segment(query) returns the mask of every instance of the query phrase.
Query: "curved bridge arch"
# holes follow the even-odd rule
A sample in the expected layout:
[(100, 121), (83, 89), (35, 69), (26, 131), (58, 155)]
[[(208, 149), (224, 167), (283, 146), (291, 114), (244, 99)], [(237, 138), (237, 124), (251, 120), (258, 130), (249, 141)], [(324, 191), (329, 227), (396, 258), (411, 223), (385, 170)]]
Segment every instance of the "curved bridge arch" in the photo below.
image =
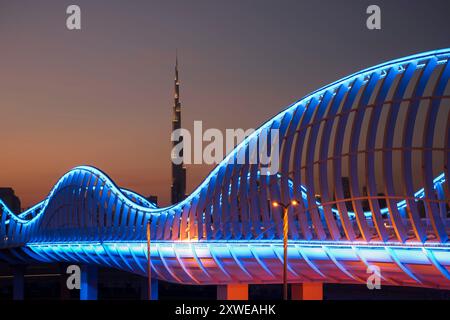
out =
[[(184, 201), (166, 208), (158, 208), (139, 195), (116, 186), (109, 177), (97, 169), (85, 166), (72, 169), (60, 179), (45, 200), (19, 215), (15, 215), (0, 201), (0, 258), (12, 263), (24, 261), (65, 261), (97, 264), (145, 274), (145, 225), (151, 221), (153, 267), (159, 278), (171, 281), (196, 284), (240, 282), (253, 283), (279, 283), (281, 269), (282, 209), (270, 206), (271, 201), (288, 202), (294, 199), (299, 200), (299, 206), (289, 208), (290, 224), (289, 277), (292, 282), (312, 281), (354, 283), (366, 278), (365, 273), (368, 266), (378, 264), (383, 266), (382, 271), (392, 284), (449, 288), (450, 255), (448, 242), (450, 111), (448, 82), (450, 75), (450, 50), (444, 49), (398, 59), (355, 73), (306, 96), (265, 123), (232, 151)], [(274, 152), (279, 151), (279, 171), (270, 175), (261, 174), (267, 169), (259, 162), (252, 164), (237, 164), (239, 154), (251, 152), (251, 143), (271, 129), (278, 129), (280, 149), (268, 148), (269, 156), (275, 159)]]

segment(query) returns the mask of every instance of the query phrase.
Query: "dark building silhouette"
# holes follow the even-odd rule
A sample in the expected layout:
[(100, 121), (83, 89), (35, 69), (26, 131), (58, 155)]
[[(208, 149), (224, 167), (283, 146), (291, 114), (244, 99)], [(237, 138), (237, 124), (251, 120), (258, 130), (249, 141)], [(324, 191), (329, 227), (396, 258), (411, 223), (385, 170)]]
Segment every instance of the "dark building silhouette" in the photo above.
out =
[(387, 202), (385, 196), (385, 194), (383, 193), (378, 193), (377, 196), (381, 198), (378, 199), (379, 207), (382, 208), (387, 208)]
[(419, 211), (419, 215), (421, 218), (425, 218), (427, 217), (425, 209), (425, 205), (423, 201), (416, 201), (417, 207), (418, 213)]
[(0, 188), (0, 198), (6, 205), (11, 211), (17, 214), (21, 212), (21, 204), (20, 199), (16, 196), (14, 191), (12, 188), (6, 187), (4, 188)]
[(156, 205), (158, 205), (158, 197), (155, 195), (148, 195), (150, 196), (146, 197), (147, 200)]
[[(351, 199), (351, 195), (350, 186), (349, 177), (342, 177), (341, 179), (341, 183), (342, 183), (344, 199)], [(350, 200), (345, 202), (347, 210), (350, 211), (354, 210), (353, 209), (352, 203)]]
[(342, 176), (341, 181), (343, 188), (344, 199), (345, 198), (351, 198), (350, 186), (349, 177), (343, 177)]
[[(173, 204), (177, 203), (181, 201), (185, 198), (186, 190), (186, 169), (183, 162), (183, 150), (181, 150), (178, 155), (172, 153), (172, 174), (171, 197), (171, 203)], [(181, 129), (181, 107), (179, 91), (180, 84), (179, 80), (178, 71), (178, 58), (176, 57), (175, 73), (174, 94), (173, 118), (172, 123), (172, 127), (173, 131)], [(179, 140), (171, 142), (173, 148), (180, 143), (183, 143), (183, 137), (179, 135)]]
[(367, 187), (365, 185), (363, 188), (363, 197), (366, 197), (366, 199), (362, 201), (362, 206), (364, 211), (370, 211), (370, 206), (369, 201), (367, 197), (368, 197)]

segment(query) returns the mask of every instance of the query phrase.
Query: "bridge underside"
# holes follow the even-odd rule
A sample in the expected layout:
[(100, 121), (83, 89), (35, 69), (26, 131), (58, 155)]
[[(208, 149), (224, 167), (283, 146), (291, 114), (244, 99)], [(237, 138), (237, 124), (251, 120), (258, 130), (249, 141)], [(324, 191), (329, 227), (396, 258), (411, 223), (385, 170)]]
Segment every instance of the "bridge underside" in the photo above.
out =
[[(290, 241), (288, 255), (289, 260), (288, 279), (289, 283), (319, 282), (353, 284), (366, 284), (367, 278), (374, 272), (367, 269), (378, 267), (380, 271), (381, 283), (385, 285), (429, 287), (443, 289), (450, 289), (450, 252), (447, 245), (397, 244), (375, 244), (371, 245), (354, 243), (336, 245), (325, 242), (316, 242)], [(217, 241), (213, 242), (191, 241), (170, 242), (166, 241), (153, 241), (151, 245), (152, 276), (164, 281), (196, 285), (229, 284), (241, 283), (252, 284), (265, 284), (280, 283), (282, 278), (283, 247), (281, 241)], [(32, 257), (37, 262), (64, 262), (80, 264), (95, 264), (101, 266), (115, 268), (146, 276), (147, 256), (147, 243), (140, 241), (134, 242), (108, 242), (42, 243), (30, 244), (24, 248), (10, 250), (9, 256), (16, 256), (16, 262), (26, 256)], [(21, 253), (13, 250), (23, 250)]]

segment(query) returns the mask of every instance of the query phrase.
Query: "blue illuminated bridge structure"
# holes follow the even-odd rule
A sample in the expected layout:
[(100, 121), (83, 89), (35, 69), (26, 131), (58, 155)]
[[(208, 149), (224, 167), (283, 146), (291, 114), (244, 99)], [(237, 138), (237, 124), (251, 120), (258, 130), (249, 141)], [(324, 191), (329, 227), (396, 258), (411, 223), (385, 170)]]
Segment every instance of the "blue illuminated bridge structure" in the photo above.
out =
[[(147, 251), (146, 232), (147, 222), (151, 222), (151, 276), (164, 281), (195, 285), (260, 284), (281, 283), (283, 268), (283, 208), (272, 206), (273, 202), (288, 203), (295, 199), (299, 204), (289, 206), (288, 283), (366, 283), (368, 267), (380, 267), (382, 283), (387, 285), (410, 286), (450, 289), (449, 205), (450, 201), (449, 169), (450, 165), (450, 91), (447, 85), (450, 77), (450, 48), (401, 58), (353, 74), (311, 93), (270, 119), (235, 148), (183, 202), (161, 209), (134, 192), (118, 187), (107, 175), (95, 168), (86, 166), (76, 167), (60, 178), (45, 200), (16, 216), (0, 201), (0, 259), (9, 264), (52, 263), (69, 263), (114, 268), (141, 275), (147, 275)], [(279, 170), (275, 173), (263, 175), (261, 162), (242, 164), (235, 160), (241, 152), (248, 152), (252, 142), (269, 129), (278, 129), (279, 148), (266, 148), (270, 157), (279, 151)]]

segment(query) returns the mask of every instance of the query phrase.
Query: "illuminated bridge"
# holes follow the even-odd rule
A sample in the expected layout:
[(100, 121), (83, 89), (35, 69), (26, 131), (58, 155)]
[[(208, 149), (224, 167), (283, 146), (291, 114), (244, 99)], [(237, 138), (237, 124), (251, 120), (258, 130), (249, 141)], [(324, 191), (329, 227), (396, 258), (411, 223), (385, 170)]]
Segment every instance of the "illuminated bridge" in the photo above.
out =
[[(0, 202), (0, 259), (10, 264), (17, 264), (66, 262), (115, 268), (142, 275), (147, 273), (146, 224), (151, 222), (151, 253), (152, 275), (161, 280), (186, 284), (215, 284), (220, 285), (281, 283), (283, 267), (283, 242), (282, 208), (271, 206), (273, 202), (288, 203), (295, 199), (299, 204), (289, 207), (288, 283), (366, 283), (368, 266), (378, 266), (381, 271), (381, 282), (386, 285), (415, 286), (450, 289), (449, 205), (450, 201), (449, 169), (450, 165), (450, 91), (447, 85), (450, 74), (450, 48), (402, 58), (355, 73), (306, 96), (268, 121), (236, 147), (185, 200), (173, 206), (160, 209), (133, 192), (119, 188), (107, 175), (92, 167), (78, 167), (70, 171), (59, 180), (45, 200), (19, 215), (15, 215)], [(251, 143), (269, 129), (279, 129), (279, 169), (276, 174), (262, 175), (262, 164), (238, 164), (235, 160), (241, 152), (248, 153)], [(278, 150), (267, 148), (266, 152), (271, 156)]]

